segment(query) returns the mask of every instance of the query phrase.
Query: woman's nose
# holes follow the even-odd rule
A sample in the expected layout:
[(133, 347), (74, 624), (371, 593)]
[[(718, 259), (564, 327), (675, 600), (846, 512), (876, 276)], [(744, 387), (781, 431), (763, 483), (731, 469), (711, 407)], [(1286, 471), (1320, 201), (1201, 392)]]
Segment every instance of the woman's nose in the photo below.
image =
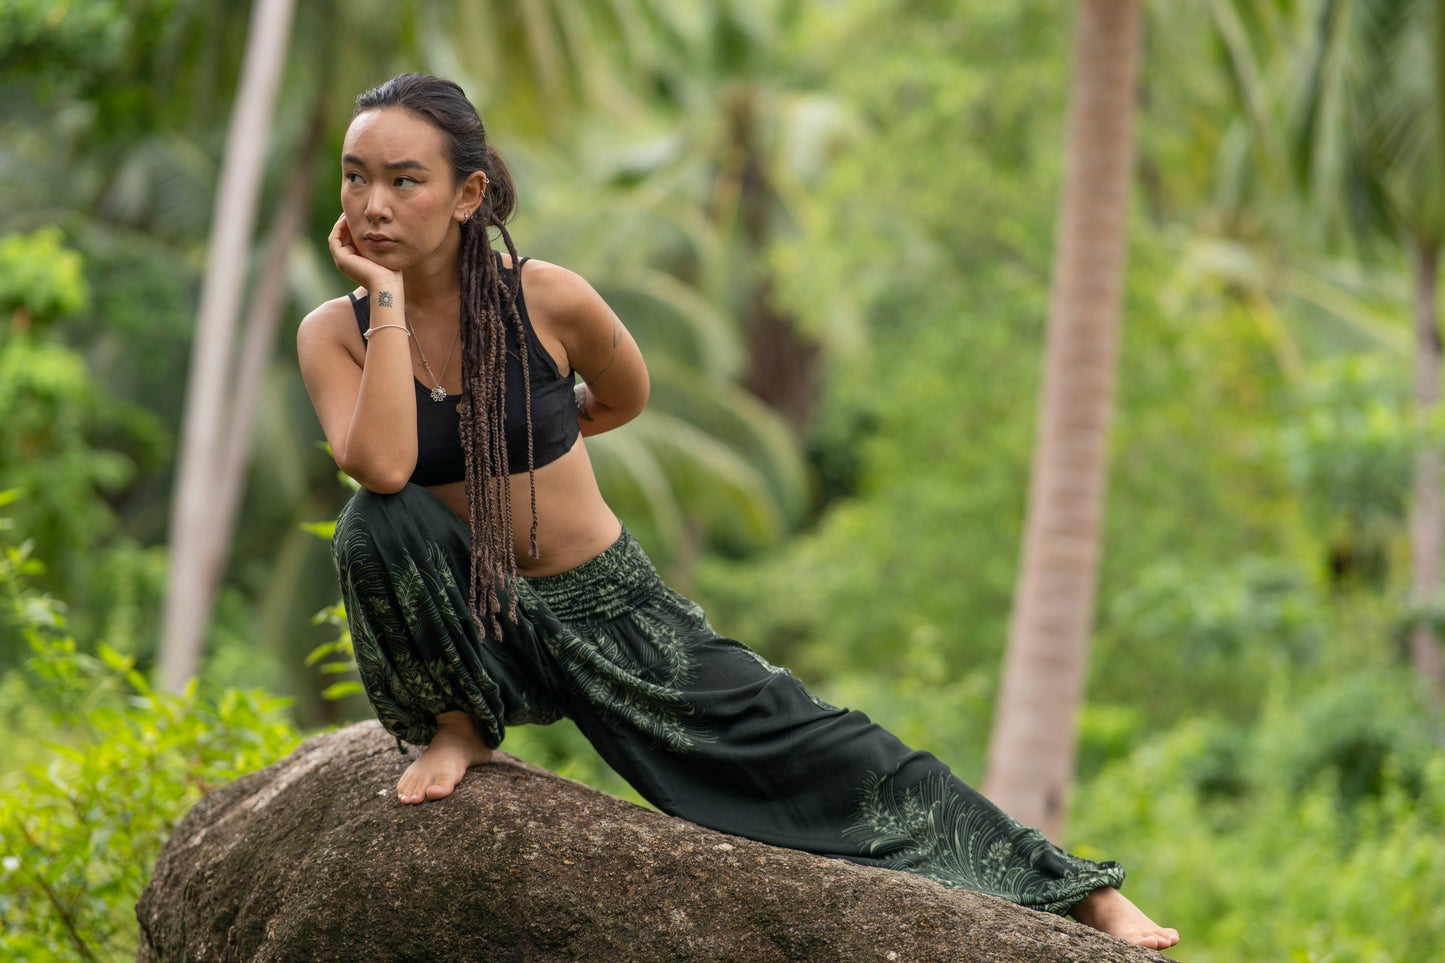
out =
[(388, 208), (384, 192), (379, 190), (371, 190), (368, 195), (364, 213), (369, 220), (376, 221), (382, 221), (388, 219)]

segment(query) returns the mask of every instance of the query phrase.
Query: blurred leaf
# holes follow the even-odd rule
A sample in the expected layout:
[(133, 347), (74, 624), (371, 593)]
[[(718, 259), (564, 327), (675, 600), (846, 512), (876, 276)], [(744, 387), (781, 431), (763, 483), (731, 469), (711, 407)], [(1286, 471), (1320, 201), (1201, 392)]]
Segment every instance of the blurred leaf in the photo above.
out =
[(326, 687), (322, 693), (323, 697), (330, 700), (338, 700), (354, 694), (363, 694), (365, 690), (361, 683), (353, 681), (346, 681), (332, 684)]

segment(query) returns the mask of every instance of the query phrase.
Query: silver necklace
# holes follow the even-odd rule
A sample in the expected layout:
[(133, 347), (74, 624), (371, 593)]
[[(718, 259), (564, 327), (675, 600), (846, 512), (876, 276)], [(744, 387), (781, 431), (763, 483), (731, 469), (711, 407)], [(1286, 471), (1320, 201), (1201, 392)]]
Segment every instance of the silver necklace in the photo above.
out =
[[(421, 348), (420, 341), (411, 325), (409, 318), (407, 316), (406, 321), (424, 367), (434, 384), (429, 393), (432, 400), (439, 403), (445, 401), (448, 396), (446, 391), (442, 385), (441, 380), (432, 370)], [(444, 376), (459, 340), (460, 324), (458, 324), (457, 331), (443, 366), (442, 375)]]

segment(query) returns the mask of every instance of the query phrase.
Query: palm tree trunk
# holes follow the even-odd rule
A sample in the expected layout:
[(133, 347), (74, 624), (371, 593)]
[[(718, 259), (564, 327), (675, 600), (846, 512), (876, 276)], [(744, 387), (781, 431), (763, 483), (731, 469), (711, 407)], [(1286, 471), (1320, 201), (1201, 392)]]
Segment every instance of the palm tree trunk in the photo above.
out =
[[(1445, 517), (1442, 513), (1442, 458), (1432, 439), (1417, 454), (1414, 495), (1410, 523), (1412, 565), (1411, 594), (1414, 607), (1421, 617), (1411, 632), (1410, 651), (1412, 663), (1437, 701), (1445, 696), (1445, 672), (1438, 629), (1434, 617), (1440, 601), (1442, 548), (1442, 536), (1445, 532)], [(1415, 301), (1416, 364), (1415, 377), (1415, 397), (1419, 422), (1427, 425), (1439, 404), (1442, 344), (1437, 321), (1436, 299), (1439, 247), (1435, 242), (1416, 237), (1412, 246), (1416, 282)]]
[(984, 785), (985, 793), (1021, 822), (1041, 828), (1053, 841), (1062, 842), (1068, 788), (1073, 777), (1077, 710), (1082, 694), (1089, 634), (1092, 625), (1107, 478), (1107, 446), (1112, 407), (1126, 243), (1126, 224), (1133, 153), (1133, 120), (1141, 12), (1138, 0), (1082, 0), (1077, 4), (1067, 137), (1067, 163), (1057, 236), (1038, 423), (1020, 569)]
[[(1441, 511), (1442, 456), (1430, 433), (1417, 458), (1414, 495), (1410, 523), (1412, 562), (1412, 603), (1423, 617), (1411, 631), (1410, 660), (1437, 706), (1445, 702), (1445, 667), (1437, 618), (1441, 608), (1442, 545), (1445, 541), (1445, 511)], [(1428, 183), (1421, 206), (1435, 215), (1430, 233), (1414, 231), (1411, 247), (1415, 277), (1416, 395), (1419, 423), (1428, 426), (1439, 406), (1442, 346), (1436, 301), (1440, 254), (1440, 197), (1437, 178)], [(1445, 153), (1445, 11), (1437, 4), (1430, 6), (1429, 30), (1431, 34), (1432, 94), (1435, 170)]]
[(305, 143), (292, 165), (292, 174), (277, 209), (259, 277), (265, 280), (252, 295), (243, 328), (241, 356), (235, 377), (230, 430), (226, 433), (219, 487), (214, 496), (219, 550), (223, 558), (228, 555), (249, 469), (260, 388), (273, 357), (276, 338), (287, 299), (287, 268), (292, 246), (306, 223), (312, 184), (310, 175), (324, 135), (326, 98), (324, 91), (317, 98)]
[(205, 634), (225, 558), (223, 526), (219, 524), (215, 497), (226, 462), (225, 452), (235, 380), (230, 371), (235, 329), (249, 267), (249, 253), (271, 123), (294, 15), (294, 0), (255, 0), (243, 67), (221, 167), (187, 391), (186, 406), (170, 525), (170, 555), (161, 640), (159, 685), (177, 692), (198, 672)]

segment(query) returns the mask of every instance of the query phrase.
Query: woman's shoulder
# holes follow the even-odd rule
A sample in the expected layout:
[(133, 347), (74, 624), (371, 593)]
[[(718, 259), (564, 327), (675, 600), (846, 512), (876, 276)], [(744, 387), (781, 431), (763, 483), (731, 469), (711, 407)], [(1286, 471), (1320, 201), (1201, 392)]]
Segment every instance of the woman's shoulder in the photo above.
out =
[(592, 286), (580, 275), (569, 269), (553, 263), (533, 258), (526, 258), (523, 262), (521, 276), (523, 291), (530, 313), (534, 314), (538, 312), (563, 317), (573, 314), (581, 306), (598, 297)]
[(347, 343), (360, 340), (359, 328), (352, 297), (365, 298), (365, 289), (357, 288), (354, 292), (323, 302), (307, 314), (302, 320), (298, 329), (298, 344), (303, 346), (309, 341), (340, 341)]
[(307, 328), (327, 330), (344, 325), (349, 325), (352, 330), (357, 328), (356, 314), (352, 298), (364, 298), (366, 294), (364, 289), (358, 288), (351, 293), (323, 302), (307, 314), (301, 321), (302, 330)]

